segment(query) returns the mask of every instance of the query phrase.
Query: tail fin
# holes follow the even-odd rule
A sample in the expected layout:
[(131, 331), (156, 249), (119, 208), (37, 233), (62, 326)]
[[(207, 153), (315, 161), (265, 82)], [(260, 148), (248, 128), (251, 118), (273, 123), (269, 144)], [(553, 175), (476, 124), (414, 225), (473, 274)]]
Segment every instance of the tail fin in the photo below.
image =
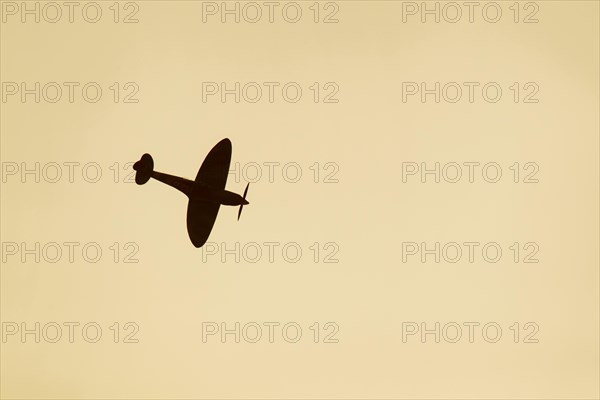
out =
[(145, 184), (150, 178), (153, 171), (154, 164), (151, 155), (146, 153), (142, 156), (140, 160), (133, 164), (133, 169), (137, 171), (135, 178), (135, 182), (139, 185)]
[[(238, 221), (240, 217), (242, 212), (243, 207), (245, 204), (249, 204), (246, 200), (245, 203), (241, 205), (238, 213)], [(248, 192), (249, 184), (250, 183), (248, 183), (243, 195), (243, 199), (245, 200), (247, 192)]]

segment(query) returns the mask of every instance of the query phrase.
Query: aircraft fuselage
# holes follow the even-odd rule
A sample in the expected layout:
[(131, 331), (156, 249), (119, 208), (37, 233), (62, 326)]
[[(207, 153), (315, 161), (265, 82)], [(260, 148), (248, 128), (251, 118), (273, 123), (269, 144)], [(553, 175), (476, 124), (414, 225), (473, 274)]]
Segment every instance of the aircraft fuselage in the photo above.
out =
[(201, 182), (197, 182), (187, 179), (163, 173), (157, 171), (153, 171), (150, 176), (159, 181), (177, 189), (188, 196), (192, 200), (198, 200), (233, 206), (246, 205), (250, 203), (238, 194), (222, 189), (212, 187)]

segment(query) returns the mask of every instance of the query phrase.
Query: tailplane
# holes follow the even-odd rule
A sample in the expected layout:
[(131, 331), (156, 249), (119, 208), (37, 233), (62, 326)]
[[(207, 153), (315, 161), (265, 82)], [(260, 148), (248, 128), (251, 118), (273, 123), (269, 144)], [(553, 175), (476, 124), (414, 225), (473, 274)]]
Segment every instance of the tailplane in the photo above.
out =
[[(240, 217), (243, 209), (243, 207), (245, 204), (249, 204), (246, 200), (245, 203), (241, 205), (240, 206), (238, 214), (238, 221)], [(248, 183), (243, 195), (243, 199), (245, 200), (246, 199), (246, 195), (248, 191), (249, 185), (249, 183)]]
[(133, 169), (136, 170), (135, 182), (139, 185), (145, 184), (150, 178), (152, 174), (154, 166), (152, 156), (146, 153), (142, 156), (140, 160), (133, 164)]

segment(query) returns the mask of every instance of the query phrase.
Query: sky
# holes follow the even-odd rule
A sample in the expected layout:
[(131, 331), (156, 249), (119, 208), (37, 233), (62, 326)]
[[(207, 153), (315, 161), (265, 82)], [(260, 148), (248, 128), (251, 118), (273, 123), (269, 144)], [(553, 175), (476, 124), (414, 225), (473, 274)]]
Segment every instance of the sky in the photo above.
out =
[[(482, 3), (470, 12), (468, 7), (438, 3), (439, 23), (416, 2), (367, 1), (261, 3), (181, 1), (99, 2), (81, 2), (74, 8), (37, 3), (3, 2), (0, 44), (2, 189), (1, 194), (1, 396), (14, 398), (597, 398), (599, 373), (598, 238), (599, 25), (598, 3), (549, 1), (526, 3)], [(241, 194), (249, 181), (248, 202), (239, 221), (236, 207), (222, 206), (208, 243), (200, 250), (191, 245), (186, 229), (187, 197), (155, 180), (136, 186), (131, 165), (145, 153), (152, 154), (156, 171), (193, 179), (209, 150), (223, 138), (230, 138), (234, 150), (226, 189)]]

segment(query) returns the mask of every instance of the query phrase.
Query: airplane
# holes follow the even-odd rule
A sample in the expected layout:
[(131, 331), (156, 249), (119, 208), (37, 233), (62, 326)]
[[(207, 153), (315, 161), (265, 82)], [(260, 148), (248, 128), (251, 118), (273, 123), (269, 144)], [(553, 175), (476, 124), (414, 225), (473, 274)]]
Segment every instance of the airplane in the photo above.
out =
[(143, 154), (140, 160), (133, 164), (133, 168), (136, 172), (135, 181), (139, 186), (145, 184), (151, 177), (177, 189), (189, 197), (187, 213), (187, 228), (189, 237), (193, 245), (197, 248), (202, 247), (207, 241), (219, 211), (220, 205), (239, 206), (238, 221), (244, 205), (250, 204), (246, 199), (249, 183), (247, 184), (243, 196), (229, 191), (225, 190), (231, 160), (232, 146), (230, 139), (226, 138), (215, 145), (205, 158), (194, 181), (179, 177), (155, 171), (153, 159), (150, 154)]

